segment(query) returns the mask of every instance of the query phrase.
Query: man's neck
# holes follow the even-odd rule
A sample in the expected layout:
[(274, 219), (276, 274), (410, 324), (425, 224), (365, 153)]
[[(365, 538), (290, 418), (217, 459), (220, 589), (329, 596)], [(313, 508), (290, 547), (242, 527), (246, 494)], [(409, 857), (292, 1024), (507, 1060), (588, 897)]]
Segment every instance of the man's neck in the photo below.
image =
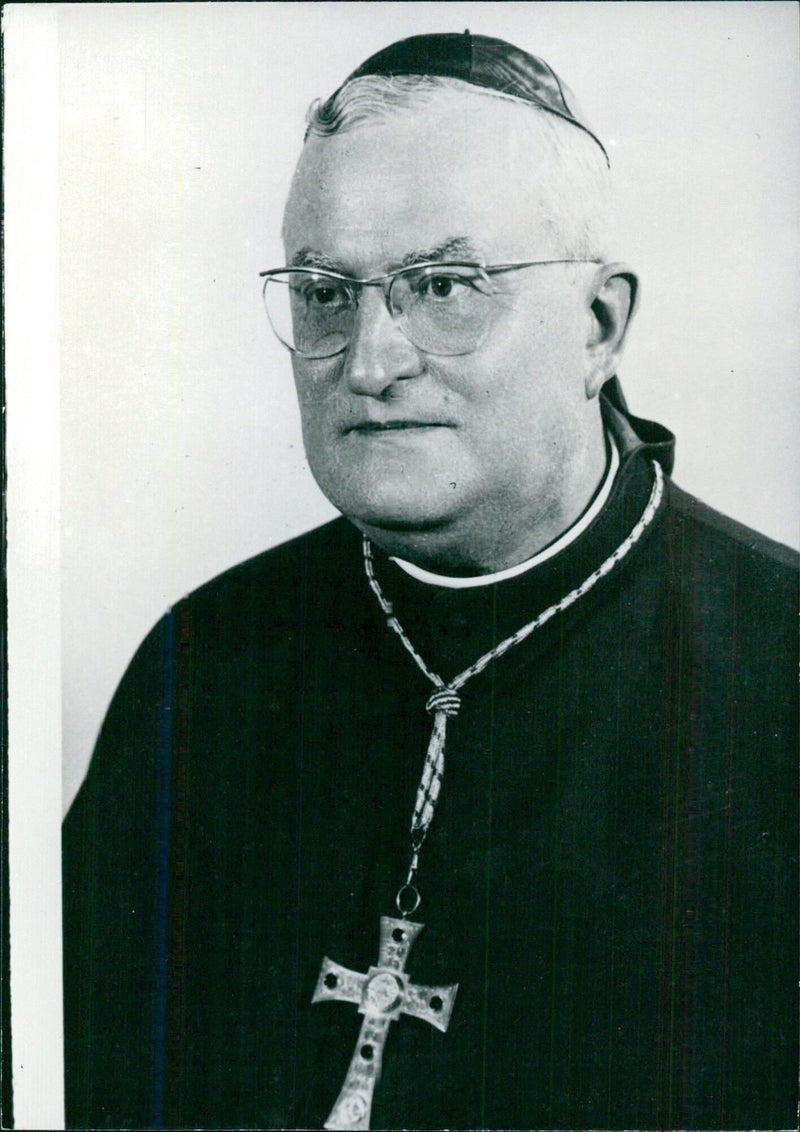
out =
[(535, 568), (559, 554), (580, 537), (604, 508), (612, 489), (620, 463), (618, 448), (609, 433), (610, 457), (604, 477), (598, 490), (589, 505), (576, 522), (557, 538), (532, 556), (517, 564), (500, 571), (472, 576), (460, 576), (444, 575), (427, 570), (396, 556), (392, 560), (418, 580), (428, 584), (449, 588), (471, 588), (498, 583), (520, 575)]
[(590, 457), (585, 459), (570, 480), (562, 479), (543, 503), (533, 499), (528, 508), (489, 503), (465, 519), (425, 529), (387, 529), (354, 520), (357, 527), (389, 556), (411, 563), (429, 572), (452, 577), (475, 577), (505, 571), (529, 560), (557, 540), (580, 520), (604, 484), (608, 470), (609, 450), (605, 435), (601, 433)]

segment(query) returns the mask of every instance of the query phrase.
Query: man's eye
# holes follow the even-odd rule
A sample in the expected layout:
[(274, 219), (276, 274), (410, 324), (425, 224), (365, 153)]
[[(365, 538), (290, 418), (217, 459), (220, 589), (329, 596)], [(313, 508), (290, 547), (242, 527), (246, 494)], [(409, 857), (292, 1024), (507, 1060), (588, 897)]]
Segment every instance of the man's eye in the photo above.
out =
[(468, 279), (448, 274), (433, 274), (425, 276), (419, 281), (418, 292), (424, 296), (429, 296), (435, 299), (446, 299), (453, 296), (459, 289), (469, 287), (470, 283)]
[(343, 301), (344, 297), (343, 289), (331, 284), (318, 284), (308, 288), (305, 295), (308, 302), (319, 306), (331, 305), (335, 303)]
[(308, 279), (294, 282), (291, 288), (294, 294), (300, 298), (308, 307), (328, 307), (347, 303), (347, 290), (335, 281), (322, 281), (318, 279)]

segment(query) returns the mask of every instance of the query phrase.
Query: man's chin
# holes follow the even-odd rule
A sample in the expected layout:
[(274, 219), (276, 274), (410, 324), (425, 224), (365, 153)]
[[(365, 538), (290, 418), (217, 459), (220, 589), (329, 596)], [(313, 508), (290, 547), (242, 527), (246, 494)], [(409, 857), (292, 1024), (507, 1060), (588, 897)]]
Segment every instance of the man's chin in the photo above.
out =
[(429, 493), (421, 492), (417, 495), (410, 493), (387, 493), (379, 497), (371, 493), (365, 497), (353, 499), (332, 500), (342, 513), (362, 530), (419, 533), (446, 528), (456, 516), (452, 500), (439, 501)]
[(419, 520), (387, 519), (379, 521), (369, 521), (350, 516), (346, 516), (364, 533), (378, 532), (412, 534), (423, 534), (441, 529), (444, 524), (439, 520)]
[(312, 466), (319, 487), (333, 505), (360, 529), (390, 532), (423, 533), (447, 528), (462, 516), (468, 507), (470, 494), (465, 476), (458, 477), (448, 468), (414, 469), (417, 473), (409, 476), (405, 469), (394, 475), (380, 475), (363, 474), (334, 476), (323, 474), (328, 469), (320, 469), (318, 475)]
[(366, 532), (377, 531), (415, 533), (422, 533), (441, 529), (450, 523), (450, 517), (419, 510), (394, 508), (377, 510), (371, 509), (348, 510), (342, 509), (344, 515), (360, 529)]

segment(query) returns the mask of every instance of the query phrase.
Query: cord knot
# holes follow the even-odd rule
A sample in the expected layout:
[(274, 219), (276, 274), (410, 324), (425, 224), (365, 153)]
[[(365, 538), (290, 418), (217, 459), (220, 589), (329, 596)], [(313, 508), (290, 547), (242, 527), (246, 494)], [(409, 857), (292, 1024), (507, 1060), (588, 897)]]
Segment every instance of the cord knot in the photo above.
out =
[(426, 704), (426, 710), (430, 713), (441, 712), (448, 717), (454, 717), (458, 714), (461, 704), (461, 699), (455, 690), (450, 688), (441, 688), (431, 695)]

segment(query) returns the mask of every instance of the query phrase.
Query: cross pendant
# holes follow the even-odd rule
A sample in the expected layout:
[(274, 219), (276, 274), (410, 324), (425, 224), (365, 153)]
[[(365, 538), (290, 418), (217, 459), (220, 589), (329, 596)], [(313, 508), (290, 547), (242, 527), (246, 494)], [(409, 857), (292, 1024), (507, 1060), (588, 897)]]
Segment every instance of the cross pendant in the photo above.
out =
[(412, 944), (425, 925), (383, 916), (380, 922), (380, 944), (378, 965), (370, 967), (366, 974), (356, 973), (324, 957), (312, 1003), (335, 1000), (358, 1004), (358, 1012), (364, 1015), (356, 1047), (341, 1091), (324, 1126), (328, 1130), (368, 1130), (374, 1089), (380, 1074), (384, 1047), (390, 1024), (402, 1014), (423, 1019), (443, 1032), (447, 1030), (458, 986), (436, 987), (418, 986), (410, 982), (405, 973), (405, 966)]

